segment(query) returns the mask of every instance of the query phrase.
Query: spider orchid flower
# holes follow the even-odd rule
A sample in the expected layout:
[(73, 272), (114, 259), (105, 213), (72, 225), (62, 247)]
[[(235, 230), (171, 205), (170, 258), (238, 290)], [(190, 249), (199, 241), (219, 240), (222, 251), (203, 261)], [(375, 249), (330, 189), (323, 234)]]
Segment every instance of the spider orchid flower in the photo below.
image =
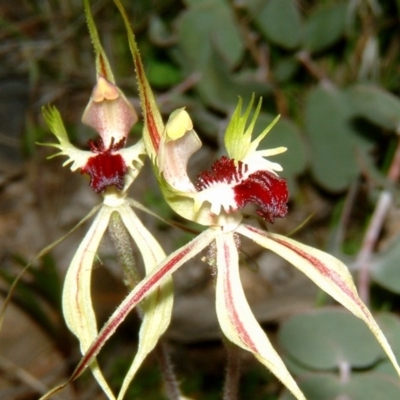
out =
[[(83, 122), (93, 128), (100, 135), (98, 140), (89, 142), (90, 151), (81, 151), (71, 144), (59, 113), (54, 107), (43, 108), (46, 122), (60, 143), (47, 145), (60, 149), (58, 154), (69, 157), (64, 165), (72, 164), (71, 171), (77, 170), (90, 176), (90, 187), (97, 193), (101, 193), (103, 200), (101, 205), (92, 210), (91, 215), (97, 213), (91, 226), (79, 246), (72, 260), (67, 272), (64, 285), (62, 303), (64, 317), (69, 328), (78, 338), (82, 353), (85, 353), (98, 333), (97, 323), (91, 297), (91, 274), (95, 257), (102, 238), (116, 212), (120, 222), (136, 244), (143, 258), (146, 273), (150, 273), (166, 256), (159, 243), (140, 221), (131, 207), (144, 208), (132, 199), (127, 198), (127, 190), (137, 175), (142, 165), (140, 157), (145, 154), (142, 140), (130, 147), (125, 147), (127, 135), (137, 119), (134, 109), (116, 85), (105, 54), (99, 40), (97, 33), (87, 2), (84, 3), (89, 27), (96, 53), (97, 81), (83, 116)], [(90, 366), (94, 376), (109, 399), (122, 399), (130, 383), (145, 357), (155, 346), (167, 327), (171, 316), (173, 301), (171, 279), (159, 287), (145, 302), (141, 303), (141, 312), (143, 320), (139, 334), (139, 344), (137, 353), (125, 377), (118, 396), (114, 395), (102, 373), (96, 360), (91, 361)], [(43, 399), (52, 394), (52, 390)]]
[(288, 238), (242, 223), (242, 209), (247, 203), (254, 203), (258, 208), (257, 213), (268, 222), (273, 222), (275, 218), (284, 217), (287, 211), (288, 192), (285, 180), (278, 176), (281, 166), (266, 159), (287, 149), (258, 150), (258, 145), (272, 127), (275, 121), (253, 140), (253, 130), (261, 104), (257, 108), (249, 124), (247, 122), (251, 112), (253, 100), (242, 116), (240, 102), (233, 115), (225, 134), (225, 144), (228, 155), (216, 161), (209, 172), (202, 172), (195, 183), (190, 182), (186, 169), (189, 158), (201, 145), (188, 114), (183, 108), (174, 112), (164, 126), (152, 92), (145, 75), (144, 70), (128, 19), (119, 0), (114, 0), (124, 19), (135, 64), (144, 118), (143, 138), (166, 201), (175, 211), (186, 219), (197, 222), (207, 227), (201, 234), (166, 258), (131, 291), (103, 327), (84, 355), (69, 381), (76, 379), (94, 359), (106, 342), (133, 308), (170, 278), (171, 274), (202, 251), (208, 248), (208, 258), (216, 273), (216, 312), (222, 332), (231, 342), (253, 354), (256, 358), (281, 380), (297, 399), (306, 400), (300, 389), (254, 316), (244, 294), (239, 275), (239, 253), (241, 236), (247, 237), (264, 248), (278, 254), (304, 273), (322, 289), (367, 324), (400, 375), (400, 367), (386, 338), (366, 306), (359, 297), (348, 269), (341, 261), (326, 253)]

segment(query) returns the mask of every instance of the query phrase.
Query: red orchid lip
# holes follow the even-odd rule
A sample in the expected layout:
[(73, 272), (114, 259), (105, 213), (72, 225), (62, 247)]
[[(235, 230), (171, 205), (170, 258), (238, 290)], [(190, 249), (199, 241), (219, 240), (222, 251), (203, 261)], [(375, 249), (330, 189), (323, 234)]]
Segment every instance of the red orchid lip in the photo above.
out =
[(81, 174), (86, 173), (90, 175), (90, 186), (95, 193), (100, 193), (110, 186), (114, 186), (119, 190), (123, 190), (125, 182), (124, 178), (128, 169), (122, 155), (113, 153), (113, 152), (123, 148), (125, 144), (125, 138), (121, 139), (118, 143), (114, 144), (114, 139), (113, 137), (109, 148), (105, 148), (103, 140), (101, 138), (96, 141), (89, 141), (89, 146), (91, 151), (97, 154), (89, 158), (85, 166), (81, 170)]
[(257, 212), (262, 218), (271, 223), (278, 217), (281, 218), (286, 216), (288, 210), (287, 203), (289, 199), (289, 195), (286, 180), (278, 177), (274, 174), (265, 170), (259, 170), (247, 176), (248, 166), (240, 161), (235, 166), (235, 161), (225, 156), (223, 156), (212, 165), (211, 170), (200, 173), (197, 178), (196, 187), (198, 191), (204, 190), (211, 186), (219, 183), (232, 184), (232, 188), (234, 192), (237, 209), (241, 209), (250, 203), (254, 203), (259, 207)]

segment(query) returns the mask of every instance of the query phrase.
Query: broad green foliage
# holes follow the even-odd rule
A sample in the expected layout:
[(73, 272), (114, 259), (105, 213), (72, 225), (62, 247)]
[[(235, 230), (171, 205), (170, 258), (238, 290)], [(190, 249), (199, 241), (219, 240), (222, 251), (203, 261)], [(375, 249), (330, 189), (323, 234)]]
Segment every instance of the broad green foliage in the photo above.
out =
[(378, 254), (378, 256), (375, 261), (372, 268), (372, 275), (374, 280), (379, 284), (389, 290), (395, 293), (400, 294), (400, 270), (399, 266), (400, 256), (400, 247), (398, 244), (398, 236), (393, 242), (391, 246)]
[(301, 17), (296, 0), (270, 0), (266, 2), (260, 3), (260, 6), (254, 9), (254, 18), (262, 33), (273, 43), (281, 46), (286, 49), (293, 49), (299, 47), (303, 35), (302, 22)]
[(372, 143), (361, 135), (352, 123), (352, 119), (355, 115), (352, 109), (352, 104), (340, 89), (319, 87), (312, 90), (306, 99), (305, 116), (305, 125), (310, 141), (311, 155), (312, 153), (311, 167), (313, 175), (318, 182), (327, 189), (335, 191), (344, 190), (359, 175), (359, 165), (357, 161), (357, 153), (371, 149)]
[(304, 47), (312, 53), (325, 50), (336, 43), (344, 36), (345, 32), (348, 8), (346, 2), (339, 2), (337, 3), (325, 4), (310, 15), (306, 23), (305, 30)]
[(347, 363), (354, 368), (367, 368), (377, 362), (382, 356), (382, 351), (375, 339), (366, 326), (360, 320), (340, 309), (322, 309), (305, 314), (299, 314), (291, 318), (282, 325), (279, 334), (279, 340), (286, 353), (297, 362), (310, 369), (323, 370), (333, 370), (338, 368), (341, 363)]
[(187, 63), (187, 68), (190, 72), (197, 71), (203, 71), (210, 59), (213, 49), (222, 57), (229, 67), (234, 67), (238, 63), (242, 56), (244, 51), (244, 45), (243, 40), (236, 26), (234, 14), (227, 0), (192, 2), (191, 6), (187, 11), (183, 12), (177, 22), (178, 26), (179, 44)]
[(400, 132), (400, 102), (399, 98), (375, 85), (359, 84), (358, 85), (350, 86), (347, 91), (351, 103), (354, 108), (354, 112), (356, 116), (363, 118), (386, 130)]
[[(398, 398), (400, 385), (392, 366), (382, 360), (382, 352), (372, 335), (359, 320), (339, 309), (327, 308), (296, 315), (285, 322), (279, 332), (279, 340), (287, 356), (287, 363), (292, 371), (298, 375), (299, 384), (308, 400), (334, 399), (341, 396), (348, 396), (351, 400), (360, 398), (394, 400)], [(377, 314), (377, 321), (392, 344), (394, 352), (399, 355), (400, 343), (400, 321), (398, 317), (388, 313)], [(279, 400), (295, 399), (287, 391)]]

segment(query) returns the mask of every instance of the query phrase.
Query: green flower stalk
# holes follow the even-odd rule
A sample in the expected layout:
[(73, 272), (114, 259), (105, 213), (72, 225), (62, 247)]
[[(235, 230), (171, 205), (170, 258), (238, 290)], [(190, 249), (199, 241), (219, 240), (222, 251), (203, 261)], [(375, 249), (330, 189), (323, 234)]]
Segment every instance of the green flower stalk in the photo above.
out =
[[(251, 353), (279, 379), (293, 394), (298, 400), (305, 400), (305, 397), (253, 314), (245, 296), (239, 273), (239, 253), (242, 236), (250, 239), (265, 249), (275, 252), (305, 274), (317, 285), (356, 316), (365, 322), (380, 344), (400, 377), (400, 367), (387, 340), (368, 309), (358, 296), (351, 274), (342, 262), (329, 254), (286, 237), (266, 231), (244, 223), (242, 210), (249, 203), (255, 204), (259, 216), (269, 223), (286, 215), (289, 196), (286, 181), (278, 176), (281, 166), (267, 158), (287, 150), (283, 147), (268, 150), (258, 149), (260, 142), (272, 128), (276, 120), (257, 136), (252, 135), (261, 105), (261, 100), (253, 112), (254, 98), (243, 113), (240, 100), (225, 133), (225, 145), (227, 153), (213, 164), (210, 170), (199, 174), (196, 183), (190, 180), (187, 171), (187, 164), (192, 154), (201, 147), (201, 142), (193, 128), (192, 120), (184, 109), (176, 110), (164, 124), (146, 76), (129, 21), (119, 0), (114, 0), (124, 19), (135, 65), (144, 119), (143, 140), (165, 199), (174, 211), (186, 219), (202, 224), (206, 229), (191, 241), (165, 258), (130, 292), (87, 348), (85, 354), (70, 379), (75, 379), (91, 364), (102, 347), (133, 308), (167, 282), (175, 271), (202, 251), (208, 249), (208, 262), (215, 268), (216, 280), (216, 311), (220, 327), (227, 339), (239, 347)], [(170, 314), (165, 313), (164, 326), (170, 322)]]
[[(51, 130), (58, 140), (57, 144), (51, 143), (46, 144), (60, 150), (55, 156), (61, 155), (67, 157), (64, 165), (71, 164), (71, 171), (79, 170), (83, 174), (90, 175), (90, 187), (102, 196), (102, 204), (96, 208), (97, 213), (91, 226), (79, 246), (68, 269), (65, 280), (62, 299), (64, 317), (69, 328), (79, 339), (82, 353), (86, 352), (98, 333), (96, 319), (91, 296), (91, 275), (94, 259), (102, 238), (111, 221), (113, 213), (119, 214), (118, 221), (123, 224), (140, 251), (144, 261), (145, 269), (147, 274), (158, 264), (164, 260), (166, 255), (157, 241), (141, 222), (131, 207), (142, 207), (132, 199), (127, 198), (127, 191), (138, 174), (143, 164), (141, 158), (146, 154), (142, 139), (131, 147), (125, 147), (127, 137), (132, 126), (137, 120), (136, 112), (116, 84), (106, 56), (99, 40), (87, 1), (85, 1), (85, 9), (96, 55), (97, 81), (82, 119), (83, 123), (93, 128), (100, 135), (97, 140), (89, 142), (90, 151), (82, 151), (71, 144), (59, 113), (54, 107), (45, 107), (43, 111), (45, 119)], [(141, 306), (143, 320), (139, 334), (140, 340), (138, 351), (124, 379), (123, 384), (117, 397), (113, 394), (95, 359), (89, 363), (95, 378), (109, 399), (122, 399), (131, 381), (147, 354), (154, 349), (161, 335), (166, 331), (171, 315), (173, 302), (172, 291), (172, 283), (169, 279), (155, 291)]]

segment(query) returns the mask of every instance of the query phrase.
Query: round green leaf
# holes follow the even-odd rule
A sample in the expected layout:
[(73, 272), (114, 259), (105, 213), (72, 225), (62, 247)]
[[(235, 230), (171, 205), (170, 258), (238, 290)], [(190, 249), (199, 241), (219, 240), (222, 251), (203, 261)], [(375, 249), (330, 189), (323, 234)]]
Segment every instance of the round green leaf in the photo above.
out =
[(346, 189), (359, 173), (359, 168), (356, 157), (358, 151), (367, 151), (371, 146), (371, 142), (360, 134), (352, 123), (354, 113), (351, 104), (343, 92), (334, 88), (319, 87), (312, 90), (306, 99), (305, 120), (306, 133), (309, 137), (311, 149), (311, 165), (313, 175), (318, 182), (328, 190), (337, 191)]
[(322, 309), (300, 315), (296, 315), (283, 324), (279, 332), (279, 341), (287, 353), (298, 362), (309, 368), (324, 370), (336, 368), (345, 363), (357, 368), (370, 366), (383, 356), (380, 346), (367, 327), (363, 322), (347, 312), (339, 309)]
[(395, 293), (400, 293), (400, 247), (398, 244), (398, 240), (396, 240), (390, 248), (380, 253), (376, 258), (371, 270), (371, 274), (375, 282), (376, 282), (387, 289)]
[(350, 100), (355, 111), (355, 114), (366, 119), (371, 122), (386, 129), (392, 130), (400, 132), (400, 99), (388, 92), (374, 85), (360, 84), (351, 87), (347, 92)]
[[(392, 378), (383, 374), (370, 372), (364, 373), (351, 374), (348, 379), (340, 379), (339, 376), (324, 374), (314, 374), (299, 380), (299, 386), (308, 400), (336, 400), (340, 399), (353, 400), (376, 400), (380, 399), (385, 400), (399, 400), (400, 382), (397, 378)], [(286, 389), (279, 400), (294, 400), (294, 398)]]
[(346, 24), (345, 24), (348, 5), (344, 3), (340, 3), (336, 4), (325, 4), (308, 18), (305, 25), (305, 35), (304, 42), (305, 48), (312, 52), (317, 52), (323, 50), (336, 43), (345, 33)]
[(182, 52), (182, 62), (189, 67), (191, 72), (194, 70), (201, 71), (210, 61), (210, 57), (212, 56), (211, 49), (215, 48), (229, 67), (235, 66), (242, 56), (244, 49), (244, 44), (231, 9), (226, 1), (202, 1), (195, 5), (194, 4), (183, 13), (177, 21), (178, 31), (178, 43), (179, 47)]
[(237, 103), (239, 93), (245, 103), (249, 102), (254, 93), (258, 95), (266, 95), (271, 89), (264, 83), (257, 81), (254, 75), (248, 74), (232, 74), (221, 59), (220, 55), (214, 51), (209, 63), (204, 69), (202, 73), (202, 80), (196, 85), (196, 89), (199, 93), (203, 101), (214, 108), (228, 113), (232, 111)]
[(293, 49), (299, 46), (302, 35), (302, 23), (296, 0), (270, 0), (256, 9), (254, 9), (254, 18), (256, 23), (261, 31), (270, 41), (287, 49)]

